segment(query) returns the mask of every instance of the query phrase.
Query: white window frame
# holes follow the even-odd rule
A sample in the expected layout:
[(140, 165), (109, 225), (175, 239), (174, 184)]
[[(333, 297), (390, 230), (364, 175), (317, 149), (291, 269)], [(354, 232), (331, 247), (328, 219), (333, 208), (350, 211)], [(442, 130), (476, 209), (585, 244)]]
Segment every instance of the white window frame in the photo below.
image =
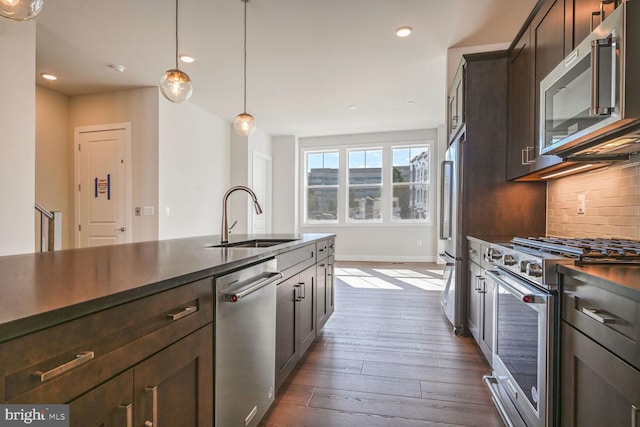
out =
[[(428, 213), (426, 219), (394, 219), (391, 212), (390, 221), (394, 223), (411, 224), (431, 224), (433, 212), (432, 205), (432, 195), (431, 182), (433, 171), (433, 144), (426, 142), (413, 145), (404, 144), (400, 145), (392, 145), (390, 148), (391, 159), (389, 180), (390, 194), (389, 199), (390, 209), (393, 209), (393, 190), (396, 186), (416, 184), (425, 186), (427, 193)], [(402, 149), (421, 148), (426, 146), (429, 160), (429, 174), (427, 175), (427, 179), (425, 183), (412, 181), (407, 183), (393, 183), (393, 149)]]
[[(304, 166), (302, 170), (303, 183), (302, 187), (303, 191), (302, 203), (303, 223), (311, 225), (324, 224), (339, 224), (341, 216), (340, 201), (340, 182), (341, 176), (342, 154), (338, 148), (332, 148), (334, 149), (311, 150), (303, 150), (303, 164)], [(308, 163), (308, 154), (323, 154), (325, 153), (337, 153), (339, 162), (338, 171), (339, 179), (339, 183), (335, 185), (309, 186), (307, 173)], [(323, 220), (311, 219), (309, 218), (307, 209), (308, 191), (311, 188), (337, 188), (337, 219)]]
[[(436, 152), (436, 142), (432, 139), (418, 139), (420, 140), (343, 144), (322, 144), (301, 146), (299, 150), (300, 168), (300, 189), (301, 193), (299, 210), (301, 219), (301, 226), (315, 227), (319, 226), (338, 227), (357, 227), (414, 226), (418, 225), (433, 226), (435, 219), (435, 199), (431, 183), (435, 181), (436, 177), (434, 168)], [(393, 191), (393, 165), (392, 150), (396, 148), (414, 148), (427, 146), (429, 153), (429, 176), (426, 184), (428, 193), (428, 214), (426, 219), (392, 219)], [(376, 150), (381, 148), (383, 153), (382, 172), (382, 191), (381, 196), (382, 218), (373, 220), (349, 220), (348, 215), (349, 208), (348, 203), (348, 151)], [(316, 220), (307, 218), (307, 199), (308, 189), (306, 172), (307, 168), (307, 155), (314, 153), (325, 153), (328, 152), (338, 152), (339, 160), (338, 201), (337, 220)]]
[[(346, 165), (344, 172), (346, 177), (345, 182), (346, 187), (344, 205), (345, 222), (350, 224), (383, 223), (385, 218), (385, 211), (384, 207), (385, 203), (385, 198), (384, 194), (385, 186), (385, 150), (383, 146), (368, 146), (366, 147), (349, 147), (345, 149), (346, 153), (345, 159)], [(355, 152), (361, 152), (365, 151), (380, 151), (382, 156), (381, 175), (381, 180), (380, 184), (350, 184), (350, 170), (351, 170), (349, 162), (350, 158), (350, 153)], [(349, 192), (351, 188), (355, 188), (374, 187), (380, 187), (380, 218), (368, 219), (353, 219), (349, 217), (350, 210), (349, 205)]]

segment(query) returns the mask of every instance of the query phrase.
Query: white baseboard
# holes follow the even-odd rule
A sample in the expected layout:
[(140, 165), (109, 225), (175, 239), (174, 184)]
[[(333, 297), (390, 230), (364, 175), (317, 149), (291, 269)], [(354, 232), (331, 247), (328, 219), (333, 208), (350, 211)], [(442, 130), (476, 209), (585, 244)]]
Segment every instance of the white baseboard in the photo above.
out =
[(433, 256), (404, 256), (400, 257), (396, 256), (373, 256), (351, 255), (336, 255), (335, 257), (336, 261), (371, 262), (379, 262), (402, 263), (433, 263), (437, 262), (437, 257)]

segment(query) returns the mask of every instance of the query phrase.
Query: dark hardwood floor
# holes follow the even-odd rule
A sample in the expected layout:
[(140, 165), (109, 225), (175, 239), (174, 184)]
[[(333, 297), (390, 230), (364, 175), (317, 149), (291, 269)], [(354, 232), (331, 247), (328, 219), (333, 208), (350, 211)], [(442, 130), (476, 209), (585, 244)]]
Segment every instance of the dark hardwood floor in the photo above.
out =
[(260, 426), (368, 427), (452, 425), (477, 426), (503, 426), (500, 418), (481, 379), (490, 369), (472, 338), (454, 336), (439, 304), (442, 287), (441, 268), (434, 264), (406, 264), (338, 263), (336, 270), (336, 311), (312, 346), (281, 388), (271, 409), (261, 422)]

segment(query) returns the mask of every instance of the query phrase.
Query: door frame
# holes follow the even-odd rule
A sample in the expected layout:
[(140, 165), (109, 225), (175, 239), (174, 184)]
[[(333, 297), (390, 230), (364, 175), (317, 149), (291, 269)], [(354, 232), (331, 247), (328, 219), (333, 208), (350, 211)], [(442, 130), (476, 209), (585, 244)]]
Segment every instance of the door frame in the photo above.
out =
[(131, 122), (122, 122), (109, 124), (74, 127), (74, 210), (75, 214), (74, 223), (74, 244), (76, 248), (80, 248), (80, 232), (79, 228), (80, 210), (80, 195), (78, 190), (80, 183), (80, 152), (78, 148), (80, 143), (80, 134), (85, 133), (98, 132), (116, 130), (125, 130), (124, 162), (125, 193), (124, 197), (125, 205), (124, 225), (125, 229), (125, 243), (131, 243), (132, 239), (132, 147), (132, 130)]

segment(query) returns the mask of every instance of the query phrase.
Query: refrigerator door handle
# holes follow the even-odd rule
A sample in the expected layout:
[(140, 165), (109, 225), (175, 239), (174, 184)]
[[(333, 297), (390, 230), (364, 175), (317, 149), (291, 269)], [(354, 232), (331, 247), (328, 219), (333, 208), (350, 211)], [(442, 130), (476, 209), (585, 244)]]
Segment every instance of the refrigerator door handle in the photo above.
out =
[(452, 240), (452, 218), (453, 214), (452, 210), (453, 182), (453, 161), (443, 161), (441, 165), (441, 190), (440, 194), (441, 198), (440, 202), (440, 240)]

